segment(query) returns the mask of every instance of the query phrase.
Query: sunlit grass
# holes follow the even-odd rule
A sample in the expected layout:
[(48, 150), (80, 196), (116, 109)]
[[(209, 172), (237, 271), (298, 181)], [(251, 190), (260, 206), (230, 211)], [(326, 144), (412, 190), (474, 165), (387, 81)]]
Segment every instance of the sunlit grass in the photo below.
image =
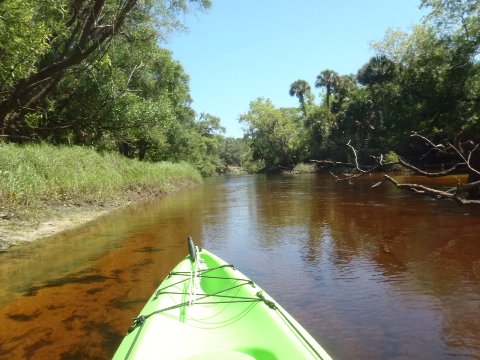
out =
[(0, 143), (0, 208), (14, 211), (36, 207), (46, 202), (83, 204), (84, 203), (99, 203), (116, 199), (131, 190), (155, 193), (166, 193), (181, 187), (191, 186), (202, 182), (200, 173), (187, 163), (149, 163), (128, 159), (113, 153), (100, 154), (93, 150), (81, 147), (58, 147), (46, 144), (21, 146), (12, 144)]

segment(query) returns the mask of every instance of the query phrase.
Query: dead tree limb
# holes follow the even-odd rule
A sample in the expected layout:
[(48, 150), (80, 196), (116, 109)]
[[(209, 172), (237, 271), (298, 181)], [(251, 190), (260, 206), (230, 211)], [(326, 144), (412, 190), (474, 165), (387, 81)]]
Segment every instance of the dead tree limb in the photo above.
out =
[(356, 151), (354, 147), (350, 144), (351, 140), (349, 140), (347, 144), (345, 145), (351, 149), (354, 155), (356, 169), (361, 172), (364, 173), (366, 173), (370, 170), (362, 170), (359, 165), (358, 160), (357, 152)]
[(389, 175), (384, 174), (384, 180), (372, 186), (372, 188), (376, 187), (382, 184), (386, 181), (390, 182), (399, 188), (409, 190), (414, 192), (418, 194), (426, 195), (435, 197), (439, 199), (450, 199), (454, 201), (460, 205), (480, 205), (480, 200), (472, 200), (464, 199), (458, 196), (459, 194), (464, 193), (474, 188), (480, 187), (480, 181), (476, 183), (467, 184), (457, 186), (457, 188), (448, 191), (444, 191), (418, 184), (400, 183)]
[(441, 144), (435, 144), (429, 139), (415, 132), (412, 132), (410, 136), (411, 137), (417, 137), (421, 139), (427, 143), (431, 148), (432, 149), (445, 153), (447, 152), (445, 145)]
[(354, 167), (355, 167), (355, 164), (346, 162), (342, 162), (329, 160), (309, 160), (310, 163), (313, 163), (318, 165), (335, 166)]
[(348, 162), (340, 162), (328, 160), (310, 160), (309, 162), (319, 165), (330, 166), (339, 166), (346, 167), (354, 169), (359, 172), (355, 174), (347, 173), (342, 173), (343, 177), (339, 177), (331, 172), (329, 173), (338, 181), (349, 181), (355, 178), (357, 178), (370, 173), (378, 172), (380, 169), (398, 164), (398, 162), (389, 162), (385, 163), (382, 154), (378, 157), (371, 157), (375, 160), (374, 165), (368, 166), (363, 166), (362, 164), (363, 170), (359, 165), (357, 152), (355, 148), (350, 144), (350, 139), (346, 145), (352, 152), (354, 156), (354, 163)]
[(429, 172), (422, 170), (407, 162), (403, 159), (399, 157), (398, 162), (400, 165), (408, 169), (413, 171), (417, 174), (428, 177), (440, 177), (449, 175), (457, 171), (463, 167), (464, 169), (467, 165), (467, 162), (461, 162), (456, 164), (450, 168), (446, 170), (438, 172)]
[[(398, 157), (397, 161), (384, 163), (383, 156), (377, 157), (373, 157), (375, 161), (375, 165), (365, 166), (359, 164), (357, 151), (349, 142), (345, 145), (352, 151), (354, 158), (354, 162), (340, 162), (328, 160), (310, 160), (311, 163), (328, 166), (339, 166), (348, 167), (353, 169), (357, 172), (352, 174), (344, 173), (342, 177), (332, 174), (337, 181), (351, 180), (383, 169), (387, 166), (398, 165), (413, 172), (418, 175), (432, 178), (446, 176), (462, 170), (469, 174), (467, 184), (459, 184), (455, 187), (446, 190), (442, 190), (427, 186), (418, 184), (400, 183), (392, 177), (385, 174), (382, 180), (371, 187), (375, 188), (384, 183), (389, 182), (402, 189), (406, 189), (419, 194), (430, 196), (440, 199), (449, 199), (454, 201), (460, 205), (480, 205), (480, 198), (471, 194), (480, 194), (480, 169), (471, 162), (477, 163), (480, 156), (480, 144), (473, 144), (473, 142), (466, 142), (462, 144), (468, 144), (470, 150), (465, 150), (463, 146), (449, 143), (446, 145), (440, 144), (436, 144), (427, 138), (417, 133), (412, 133), (411, 137), (416, 137), (426, 142), (431, 148), (444, 154), (454, 155), (459, 159), (458, 162), (446, 170), (435, 172), (423, 170)], [(461, 144), (458, 140), (456, 144)], [(468, 194), (466, 199), (464, 194)], [(471, 160), (475, 157), (475, 161)]]

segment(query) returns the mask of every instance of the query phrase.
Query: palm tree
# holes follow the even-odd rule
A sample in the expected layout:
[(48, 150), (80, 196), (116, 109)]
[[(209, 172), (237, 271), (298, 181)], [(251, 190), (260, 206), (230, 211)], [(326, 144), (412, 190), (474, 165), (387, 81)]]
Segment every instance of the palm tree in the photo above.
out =
[(326, 104), (329, 109), (330, 105), (330, 95), (335, 91), (338, 86), (339, 82), (339, 75), (335, 71), (327, 69), (323, 71), (318, 75), (315, 83), (315, 87), (319, 88), (324, 86), (326, 89)]
[(296, 80), (291, 84), (289, 92), (290, 96), (296, 96), (299, 100), (304, 116), (308, 117), (306, 102), (311, 102), (312, 98), (311, 89), (310, 85), (304, 80)]
[(393, 81), (396, 77), (398, 73), (398, 66), (391, 60), (385, 56), (374, 56), (358, 71), (357, 76), (358, 81), (363, 85), (371, 86), (377, 84), (384, 84)]

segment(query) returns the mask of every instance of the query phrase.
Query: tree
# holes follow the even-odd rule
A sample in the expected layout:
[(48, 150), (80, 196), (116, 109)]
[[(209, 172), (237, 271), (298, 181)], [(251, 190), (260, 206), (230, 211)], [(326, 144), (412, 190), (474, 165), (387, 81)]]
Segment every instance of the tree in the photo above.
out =
[(191, 99), (189, 93), (188, 77), (179, 63), (173, 59), (170, 51), (158, 47), (155, 36), (146, 41), (141, 34), (129, 33), (129, 41), (114, 40), (120, 42), (110, 48), (105, 57), (107, 61), (95, 65), (81, 77), (67, 75), (51, 94), (51, 104), (45, 112), (46, 124), (41, 124), (34, 130), (45, 139), (55, 143), (86, 144), (102, 149), (118, 150), (125, 156), (152, 160), (158, 158), (164, 160), (168, 159), (167, 149), (171, 148), (166, 133), (175, 121), (187, 127), (193, 126), (195, 115), (190, 107)]
[[(113, 0), (55, 1), (11, 0), (7, 2), (0, 1), (0, 7), (8, 16), (0, 16), (0, 29), (9, 30), (0, 35), (0, 56), (13, 70), (0, 64), (0, 76), (8, 81), (0, 84), (0, 107), (12, 105), (0, 127), (0, 134), (12, 140), (41, 140), (59, 144), (78, 144), (92, 146), (100, 150), (118, 151), (125, 156), (147, 161), (187, 161), (197, 166), (204, 175), (210, 175), (224, 167), (219, 154), (223, 145), (221, 133), (225, 130), (220, 126), (220, 119), (208, 114), (201, 114), (198, 121), (191, 105), (189, 78), (181, 64), (174, 60), (171, 52), (158, 46), (166, 32), (182, 28), (178, 20), (180, 15), (196, 5), (202, 10), (210, 5), (209, 0), (134, 0)], [(45, 72), (54, 71), (49, 79), (23, 87), (31, 77), (38, 77)], [(19, 99), (9, 103), (9, 96), (14, 93), (19, 88)], [(31, 55), (25, 64), (21, 64), (22, 54)], [(9, 43), (14, 40), (21, 45), (17, 50)], [(31, 23), (39, 24), (39, 28), (28, 29)], [(52, 86), (44, 87), (53, 78)], [(117, 16), (124, 16), (121, 22)], [(38, 49), (32, 55), (32, 48)]]
[(221, 151), (220, 156), (223, 162), (228, 166), (233, 166), (242, 167), (246, 158), (249, 148), (247, 140), (239, 138), (226, 137), (223, 142), (223, 146)]
[(220, 125), (220, 118), (207, 113), (201, 113), (195, 125), (196, 131), (199, 136), (200, 147), (193, 152), (197, 154), (197, 159), (196, 161), (197, 167), (203, 175), (210, 176), (224, 171), (226, 166), (222, 160), (221, 155), (223, 148), (223, 135), (225, 132), (225, 128)]
[[(103, 0), (76, 2), (72, 4), (59, 4), (70, 10), (67, 14), (53, 15), (45, 19), (43, 14), (39, 12), (33, 15), (30, 22), (35, 23), (36, 18), (40, 16), (40, 21), (45, 25), (54, 24), (46, 34), (44, 40), (48, 45), (35, 61), (35, 67), (26, 73), (24, 77), (11, 84), (11, 88), (2, 90), (3, 95), (0, 101), (0, 132), (9, 134), (19, 127), (24, 116), (51, 92), (65, 74), (67, 70), (81, 63), (95, 53), (101, 51), (108, 42), (122, 27), (128, 14), (136, 4), (136, 0), (127, 0), (115, 12), (112, 5)], [(50, 13), (53, 13), (54, 8), (50, 8)]]
[(447, 35), (454, 33), (459, 33), (466, 41), (472, 41), (472, 45), (476, 43), (478, 44), (478, 37), (480, 30), (480, 20), (478, 15), (480, 12), (480, 0), (421, 0), (421, 7), (426, 8), (430, 8), (431, 10), (426, 20), (432, 23), (438, 30)]
[(199, 119), (196, 124), (200, 134), (206, 137), (213, 137), (217, 135), (224, 134), (226, 130), (221, 124), (221, 120), (219, 117), (206, 113), (201, 113)]
[(304, 126), (296, 121), (298, 114), (296, 109), (286, 108), (277, 109), (270, 100), (259, 98), (250, 103), (250, 107), (249, 112), (241, 115), (239, 121), (247, 125), (245, 137), (250, 140), (250, 145), (253, 160), (264, 162), (265, 169), (269, 170), (290, 169), (307, 154), (304, 139), (301, 135)]
[(366, 146), (370, 147), (372, 145), (369, 141), (371, 133), (375, 129), (373, 125), (375, 119), (372, 99), (368, 89), (358, 89), (349, 93), (348, 99), (344, 101), (341, 108), (337, 114), (335, 125), (333, 132), (337, 146), (343, 146), (347, 141), (352, 140), (356, 148), (364, 150)]
[[(387, 175), (385, 179), (400, 187), (442, 198), (450, 198), (462, 204), (477, 204), (480, 197), (480, 65), (479, 61), (480, 33), (480, 0), (424, 0), (421, 5), (432, 10), (422, 24), (415, 26), (410, 34), (391, 30), (382, 42), (373, 44), (377, 54), (359, 70), (357, 77), (363, 88), (351, 90), (335, 111), (336, 125), (332, 134), (338, 144), (341, 139), (352, 150), (354, 161), (349, 163), (361, 174), (376, 171), (384, 165), (384, 157), (371, 155), (385, 153), (402, 155), (393, 163), (425, 176), (442, 176), (457, 171), (467, 172), (468, 176), (467, 182), (447, 191), (414, 184), (401, 184)], [(422, 165), (448, 167), (442, 171), (422, 170)], [(359, 166), (363, 156), (371, 162), (375, 159), (376, 163), (370, 166)], [(415, 137), (424, 141), (413, 141), (406, 135), (413, 132)], [(323, 164), (339, 164), (340, 162), (330, 159)], [(430, 135), (421, 137), (420, 133)]]
[(372, 86), (377, 84), (379, 85), (383, 85), (394, 80), (397, 75), (397, 65), (391, 60), (384, 55), (379, 55), (371, 58), (369, 62), (366, 64), (358, 71), (357, 76), (358, 82), (363, 85)]
[(355, 92), (358, 88), (358, 84), (356, 76), (352, 74), (348, 75), (339, 75), (335, 91), (335, 95), (333, 103), (331, 105), (330, 109), (332, 113), (336, 114), (340, 111), (342, 107), (344, 102), (347, 101), (351, 93)]
[(314, 108), (305, 122), (305, 126), (306, 130), (304, 135), (307, 146), (307, 151), (310, 158), (314, 158), (322, 156), (329, 152), (332, 128), (335, 126), (336, 117), (326, 105), (324, 104), (314, 107)]
[[(0, 18), (0, 23), (4, 28), (15, 27), (0, 37), (0, 46), (2, 50), (2, 62), (11, 68), (3, 68), (0, 75), (7, 80), (0, 84), (0, 135), (14, 138), (21, 135), (22, 130), (29, 127), (28, 121), (24, 122), (26, 115), (40, 111), (39, 104), (44, 102), (64, 77), (73, 72), (82, 72), (102, 59), (116, 37), (127, 34), (122, 33), (123, 28), (136, 22), (139, 14), (155, 19), (158, 25), (163, 24), (159, 29), (167, 30), (169, 26), (174, 25), (179, 12), (188, 10), (186, 1), (180, 0), (171, 2), (148, 0), (140, 2), (136, 0), (128, 0), (116, 1), (112, 0), (60, 1), (13, 0), (0, 2), (0, 12), (8, 14), (6, 18)], [(3, 46), (10, 41), (12, 36), (18, 37), (17, 43), (22, 44), (17, 48), (11, 45)], [(203, 6), (210, 6), (207, 0), (197, 1)], [(20, 64), (26, 57), (27, 61), (24, 66)]]
[(296, 96), (299, 100), (302, 111), (305, 118), (308, 118), (309, 114), (308, 108), (312, 106), (313, 100), (313, 96), (311, 92), (311, 88), (309, 84), (304, 80), (296, 80), (291, 84), (289, 92), (290, 96)]
[(377, 53), (388, 57), (399, 65), (400, 72), (396, 82), (401, 92), (398, 107), (392, 114), (404, 114), (390, 123), (396, 124), (397, 132), (400, 126), (405, 134), (413, 130), (433, 134), (433, 141), (443, 142), (450, 141), (461, 132), (465, 135), (468, 131), (474, 138), (478, 123), (480, 107), (480, 68), (478, 59), (480, 47), (480, 19), (478, 15), (480, 8), (480, 0), (423, 0), (421, 6), (431, 10), (422, 25), (415, 26), (411, 34), (390, 31), (382, 42), (373, 44)]
[(480, 140), (480, 124), (480, 61), (480, 19), (478, 15), (480, 11), (480, 0), (423, 0), (420, 5), (431, 10), (425, 21), (437, 32), (440, 41), (446, 48), (446, 59), (445, 81), (441, 86), (451, 94), (451, 98), (456, 100), (456, 103), (449, 102), (447, 106), (453, 107), (455, 112), (453, 116), (457, 116), (457, 121), (452, 121), (455, 125), (451, 127), (452, 119), (448, 118), (443, 119), (451, 137), (460, 132), (464, 135), (469, 132), (471, 139)]
[(332, 93), (337, 89), (339, 82), (339, 75), (335, 71), (327, 69), (323, 71), (318, 75), (315, 83), (315, 87), (320, 88), (325, 86), (326, 91), (326, 95), (325, 99), (327, 107), (330, 108), (330, 97)]

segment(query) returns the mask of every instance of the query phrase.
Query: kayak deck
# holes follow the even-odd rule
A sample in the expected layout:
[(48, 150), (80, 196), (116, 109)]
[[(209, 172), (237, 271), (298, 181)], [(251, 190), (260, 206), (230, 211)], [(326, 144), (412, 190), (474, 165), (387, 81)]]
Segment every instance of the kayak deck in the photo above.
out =
[(230, 359), (234, 360), (261, 359), (267, 360), (286, 359), (331, 359), (321, 346), (282, 308), (271, 298), (243, 274), (210, 252), (203, 250), (199, 254), (199, 259), (192, 263), (188, 256), (176, 267), (162, 283), (136, 319), (114, 356), (114, 360), (125, 359)]

